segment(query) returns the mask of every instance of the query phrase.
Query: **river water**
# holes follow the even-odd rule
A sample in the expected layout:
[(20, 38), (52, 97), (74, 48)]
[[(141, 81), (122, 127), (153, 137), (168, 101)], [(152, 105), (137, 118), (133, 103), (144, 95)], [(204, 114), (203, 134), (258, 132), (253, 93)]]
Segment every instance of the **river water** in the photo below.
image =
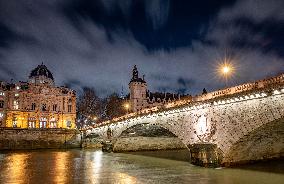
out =
[(16, 152), (4, 152), (0, 153), (0, 183), (10, 184), (11, 183), (19, 184), (72, 183), (84, 183), (88, 184), (97, 183), (107, 184), (118, 183), (134, 184), (135, 183), (152, 183), (171, 184), (175, 183), (212, 184), (267, 184), (279, 184), (284, 183), (284, 167), (283, 160), (262, 164), (256, 164), (239, 168), (223, 168), (213, 169), (194, 166), (187, 162), (188, 154), (186, 151), (161, 151), (153, 152), (127, 153), (104, 153), (98, 150), (83, 150), (76, 149), (67, 151), (57, 150), (24, 151)]

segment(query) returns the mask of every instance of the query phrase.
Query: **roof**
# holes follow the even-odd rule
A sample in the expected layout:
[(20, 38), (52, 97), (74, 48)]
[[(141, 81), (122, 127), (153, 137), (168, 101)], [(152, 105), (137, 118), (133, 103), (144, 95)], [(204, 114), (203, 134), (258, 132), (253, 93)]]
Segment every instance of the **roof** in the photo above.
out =
[(53, 80), (54, 80), (52, 73), (49, 71), (45, 65), (41, 64), (42, 65), (39, 65), (34, 69), (31, 71), (29, 78), (40, 76), (44, 76)]

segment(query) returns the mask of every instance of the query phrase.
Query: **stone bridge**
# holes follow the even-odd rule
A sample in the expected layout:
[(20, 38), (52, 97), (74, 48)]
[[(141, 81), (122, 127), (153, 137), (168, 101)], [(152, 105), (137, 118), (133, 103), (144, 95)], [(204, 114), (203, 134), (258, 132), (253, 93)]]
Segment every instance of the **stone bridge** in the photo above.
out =
[(168, 104), (161, 108), (146, 109), (140, 112), (134, 113), (102, 123), (91, 129), (87, 130), (87, 134), (95, 134), (100, 136), (103, 140), (112, 142), (113, 147), (118, 142), (124, 132), (134, 126), (146, 124), (154, 125), (165, 129), (174, 134), (189, 150), (191, 154), (191, 161), (193, 164), (207, 166), (229, 165), (259, 160), (284, 157), (284, 74), (276, 77), (255, 82), (241, 85), (212, 92), (189, 99), (185, 99)]

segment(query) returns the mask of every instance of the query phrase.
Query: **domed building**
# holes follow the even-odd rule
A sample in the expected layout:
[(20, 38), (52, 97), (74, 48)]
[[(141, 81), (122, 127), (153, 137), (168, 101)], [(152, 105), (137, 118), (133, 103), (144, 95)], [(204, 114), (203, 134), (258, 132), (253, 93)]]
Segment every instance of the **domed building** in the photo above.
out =
[(54, 86), (54, 79), (52, 74), (43, 63), (42, 64), (37, 66), (36, 68), (32, 70), (29, 77), (29, 81), (30, 83), (39, 84), (48, 84), (52, 86)]
[(76, 110), (76, 95), (75, 91), (64, 87), (59, 87), (55, 86), (53, 75), (43, 63), (31, 71), (27, 82), (9, 83), (1, 82), (0, 89), (0, 127), (27, 128), (75, 128)]

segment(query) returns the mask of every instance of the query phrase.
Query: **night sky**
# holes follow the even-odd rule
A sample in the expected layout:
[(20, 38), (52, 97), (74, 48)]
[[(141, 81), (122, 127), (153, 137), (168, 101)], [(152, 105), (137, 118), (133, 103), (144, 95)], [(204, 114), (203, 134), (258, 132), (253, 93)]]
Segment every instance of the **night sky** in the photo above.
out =
[[(85, 86), (94, 87), (101, 97), (114, 92), (120, 93), (122, 85), (127, 92), (133, 66), (136, 64), (141, 75), (145, 73), (145, 78), (151, 91), (188, 93), (193, 94), (201, 93), (204, 87), (208, 91), (276, 75), (284, 72), (284, 0), (238, 0), (234, 1), (224, 0), (192, 1), (186, 0), (28, 0), (0, 0), (0, 80), (7, 81), (26, 81), (31, 70), (43, 62), (53, 74), (57, 85), (65, 85), (78, 91)], [(225, 58), (234, 66), (235, 71), (227, 82), (216, 73), (217, 67)]]

